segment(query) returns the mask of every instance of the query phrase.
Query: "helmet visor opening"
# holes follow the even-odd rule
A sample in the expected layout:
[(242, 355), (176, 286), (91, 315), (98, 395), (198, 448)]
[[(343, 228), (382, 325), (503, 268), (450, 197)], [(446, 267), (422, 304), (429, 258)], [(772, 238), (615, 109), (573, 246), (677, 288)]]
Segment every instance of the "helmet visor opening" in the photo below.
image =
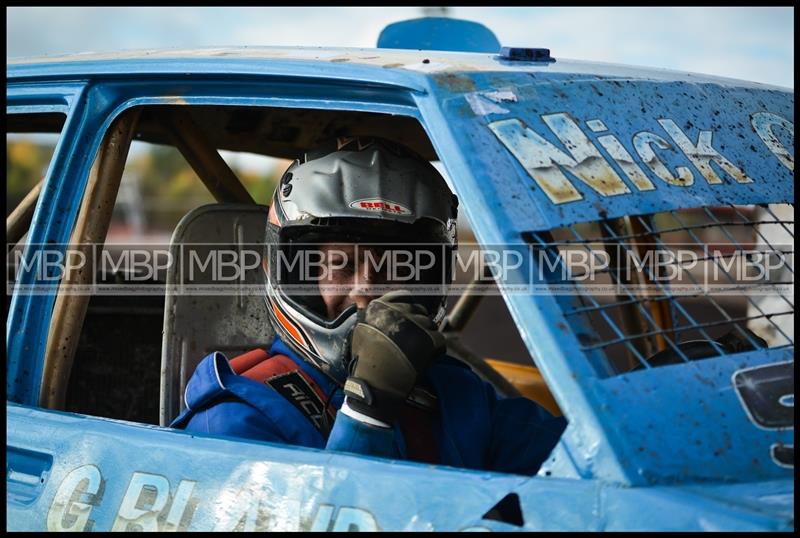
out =
[(442, 303), (451, 279), (452, 244), (446, 240), (440, 226), (380, 222), (381, 226), (374, 226), (363, 219), (352, 219), (358, 221), (357, 229), (352, 223), (342, 222), (292, 227), (283, 231), (277, 254), (273, 258), (277, 264), (273, 271), (278, 285), (285, 295), (326, 321), (334, 320), (352, 304), (362, 304), (396, 289), (408, 289), (433, 316)]

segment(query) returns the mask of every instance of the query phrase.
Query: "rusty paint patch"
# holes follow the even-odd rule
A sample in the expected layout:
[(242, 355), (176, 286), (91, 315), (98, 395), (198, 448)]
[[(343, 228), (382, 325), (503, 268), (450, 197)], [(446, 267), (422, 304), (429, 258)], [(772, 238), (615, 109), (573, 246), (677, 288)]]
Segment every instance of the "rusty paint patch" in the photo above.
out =
[(444, 73), (446, 74), (434, 75), (433, 77), (436, 83), (443, 88), (450, 92), (459, 93), (474, 92), (476, 88), (475, 83), (470, 77), (453, 73)]

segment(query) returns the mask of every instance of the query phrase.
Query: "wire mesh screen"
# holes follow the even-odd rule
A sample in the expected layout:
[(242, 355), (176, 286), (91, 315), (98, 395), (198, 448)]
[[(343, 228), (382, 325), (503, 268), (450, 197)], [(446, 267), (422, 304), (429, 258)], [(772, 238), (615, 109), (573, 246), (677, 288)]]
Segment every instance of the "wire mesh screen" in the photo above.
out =
[(559, 285), (557, 297), (587, 356), (602, 376), (752, 350), (793, 346), (794, 299), (793, 294), (793, 205), (781, 205), (709, 207), (606, 220), (527, 234), (527, 240), (553, 270), (545, 280)]

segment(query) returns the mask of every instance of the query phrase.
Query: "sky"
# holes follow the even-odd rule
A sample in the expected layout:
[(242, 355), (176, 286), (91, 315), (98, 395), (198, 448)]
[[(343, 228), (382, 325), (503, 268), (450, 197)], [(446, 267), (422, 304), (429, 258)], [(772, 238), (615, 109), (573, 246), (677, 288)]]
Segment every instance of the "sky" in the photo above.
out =
[[(502, 45), (549, 48), (553, 57), (673, 69), (735, 78), (794, 88), (794, 8), (790, 7), (633, 7), (629, 8), (589, 7), (450, 7), (447, 16), (481, 22), (495, 33)], [(301, 46), (375, 47), (381, 29), (390, 23), (422, 16), (424, 7), (238, 7), (234, 8), (172, 7), (68, 7), (7, 7), (7, 58), (16, 57), (147, 48), (259, 45)]]

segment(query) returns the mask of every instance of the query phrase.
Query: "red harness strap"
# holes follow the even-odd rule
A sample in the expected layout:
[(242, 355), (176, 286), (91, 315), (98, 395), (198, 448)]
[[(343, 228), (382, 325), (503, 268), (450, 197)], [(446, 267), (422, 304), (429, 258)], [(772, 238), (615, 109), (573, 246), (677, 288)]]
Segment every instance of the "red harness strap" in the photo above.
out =
[(317, 383), (298, 366), (295, 362), (285, 355), (276, 354), (270, 357), (264, 350), (256, 349), (234, 358), (229, 363), (236, 374), (264, 383), (274, 378), (288, 373), (297, 372), (311, 387), (319, 398), (324, 401), (327, 397)]
[[(236, 374), (267, 385), (279, 393), (312, 422), (316, 429), (327, 439), (330, 427), (335, 418), (336, 410), (328, 405), (327, 396), (315, 381), (307, 374), (291, 359), (284, 355), (277, 354), (270, 357), (263, 349), (256, 349), (231, 359), (229, 363)], [(327, 412), (328, 418), (324, 416)]]
[[(329, 433), (322, 418), (322, 413), (327, 411), (331, 424), (335, 418), (336, 410), (327, 405), (327, 397), (317, 383), (287, 356), (278, 354), (271, 356), (263, 349), (255, 349), (229, 360), (230, 365), (235, 373), (272, 387), (303, 413), (326, 438)], [(404, 405), (398, 418), (399, 424), (405, 440), (409, 460), (430, 463), (439, 463), (438, 447), (434, 437), (433, 410)]]
[(440, 463), (440, 456), (434, 432), (434, 409), (421, 409), (407, 404), (402, 406), (398, 420), (405, 441), (408, 460), (434, 464)]
[(259, 363), (264, 361), (270, 357), (264, 349), (254, 349), (230, 360), (229, 363), (234, 372), (238, 375), (243, 375), (243, 373)]

